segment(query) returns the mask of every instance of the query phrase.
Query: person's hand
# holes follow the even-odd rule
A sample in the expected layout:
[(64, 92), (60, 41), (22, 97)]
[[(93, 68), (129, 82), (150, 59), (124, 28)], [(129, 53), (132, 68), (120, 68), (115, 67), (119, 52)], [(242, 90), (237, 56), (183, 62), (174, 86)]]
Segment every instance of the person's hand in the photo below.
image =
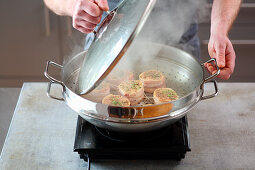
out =
[(109, 10), (109, 6), (108, 5), (107, 0), (77, 0), (75, 5), (72, 17), (73, 21), (73, 27), (83, 33), (89, 33), (93, 31), (97, 24), (99, 24), (102, 17), (102, 15), (103, 11), (107, 11)]
[[(223, 35), (220, 33), (213, 33), (215, 34), (211, 34), (210, 39), (208, 45), (208, 51), (211, 58), (215, 58), (217, 60), (217, 64), (221, 71), (219, 75), (217, 77), (225, 80), (229, 79), (234, 70), (235, 64), (235, 59), (236, 57), (234, 49), (232, 45), (232, 44), (227, 36), (228, 35)], [(206, 63), (205, 66), (210, 73), (213, 74), (217, 72), (215, 65), (208, 63)]]

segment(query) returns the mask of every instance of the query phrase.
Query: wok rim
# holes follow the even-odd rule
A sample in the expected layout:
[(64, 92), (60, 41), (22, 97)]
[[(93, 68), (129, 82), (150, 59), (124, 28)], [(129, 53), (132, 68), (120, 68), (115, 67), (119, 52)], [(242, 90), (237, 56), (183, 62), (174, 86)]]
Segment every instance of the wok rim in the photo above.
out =
[[(169, 102), (162, 103), (160, 104), (156, 104), (145, 106), (131, 106), (125, 107), (113, 106), (100, 103), (95, 102), (82, 97), (78, 94), (69, 88), (68, 87), (65, 83), (65, 80), (67, 80), (71, 77), (69, 76), (64, 80), (62, 80), (63, 84), (64, 84), (65, 88), (70, 89), (68, 90), (72, 92), (76, 95), (84, 99), (93, 103), (98, 104), (109, 106), (117, 108), (148, 108), (154, 106), (158, 106), (168, 104), (170, 104), (177, 101), (185, 98), (190, 95), (197, 89), (202, 87), (205, 82), (204, 75), (204, 70), (200, 63), (197, 60), (197, 59), (190, 54), (185, 51), (182, 50), (176, 47), (171, 46), (167, 46), (172, 48), (188, 55), (193, 58), (198, 65), (200, 65), (200, 67), (202, 71), (202, 78), (200, 84), (200, 85), (193, 89), (194, 90), (190, 92), (183, 96), (177, 100)], [(86, 50), (77, 54), (74, 58), (78, 57), (78, 56), (82, 55), (88, 51)], [(65, 64), (66, 66), (69, 62), (70, 64), (72, 60), (71, 60)], [(72, 72), (75, 72), (79, 69), (76, 69), (76, 70)], [(167, 45), (163, 45), (161, 46), (165, 46)]]

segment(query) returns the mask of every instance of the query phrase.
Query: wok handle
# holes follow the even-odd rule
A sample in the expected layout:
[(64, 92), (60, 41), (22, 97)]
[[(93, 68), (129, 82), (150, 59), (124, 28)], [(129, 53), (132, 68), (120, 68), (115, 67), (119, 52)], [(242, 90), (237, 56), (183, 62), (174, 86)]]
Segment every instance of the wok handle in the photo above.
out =
[(208, 82), (213, 82), (214, 83), (215, 91), (214, 93), (210, 95), (204, 96), (201, 97), (201, 100), (204, 100), (212, 98), (216, 96), (217, 96), (218, 92), (218, 88), (217, 81), (215, 80), (211, 80)]
[(61, 97), (60, 99), (60, 97), (56, 97), (52, 95), (51, 94), (51, 85), (55, 83), (56, 84), (58, 84), (62, 86), (62, 94), (65, 90), (65, 87), (63, 82), (56, 79), (49, 75), (48, 70), (49, 70), (49, 66), (51, 65), (62, 69), (63, 67), (63, 66), (51, 61), (47, 61), (47, 63), (45, 68), (44, 75), (51, 81), (48, 84), (47, 92), (47, 96), (54, 99), (62, 101), (63, 101), (65, 100)]
[(204, 83), (207, 82), (208, 82), (220, 74), (220, 70), (217, 64), (217, 62), (215, 58), (211, 58), (211, 59), (202, 64), (200, 65), (204, 66), (205, 63), (208, 63), (215, 62), (216, 68), (217, 68), (217, 72), (207, 78), (204, 79)]
[[(53, 99), (60, 100), (60, 101), (64, 101), (65, 100), (61, 97), (56, 97), (52, 95), (51, 94), (50, 90), (51, 92), (51, 85), (57, 82), (52, 82), (51, 80), (48, 84), (47, 91), (47, 96)], [(62, 91), (63, 93), (63, 89), (62, 87)]]

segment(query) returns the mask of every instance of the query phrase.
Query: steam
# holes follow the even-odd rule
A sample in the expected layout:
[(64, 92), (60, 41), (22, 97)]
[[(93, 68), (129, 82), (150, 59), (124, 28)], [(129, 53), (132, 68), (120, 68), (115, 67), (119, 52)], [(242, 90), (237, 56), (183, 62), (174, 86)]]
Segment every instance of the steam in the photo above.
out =
[(149, 42), (168, 45), (177, 47), (183, 49), (189, 53), (193, 50), (193, 46), (186, 43), (181, 43), (182, 36), (189, 30), (192, 24), (197, 24), (201, 21), (207, 20), (210, 12), (207, 8), (207, 0), (157, 0), (157, 1), (154, 7), (143, 28), (137, 37), (131, 45), (126, 53), (117, 65), (113, 71), (113, 73), (125, 70), (134, 70), (138, 62), (144, 64), (149, 61), (153, 60), (159, 51), (160, 50), (149, 45), (144, 46), (143, 42), (147, 43)]
[(207, 16), (208, 12), (209, 11), (205, 11), (206, 4), (206, 0), (158, 0), (150, 16), (142, 30), (140, 37), (147, 40), (164, 44), (173, 45), (179, 44), (179, 42), (182, 36), (189, 28), (191, 24), (199, 22), (199, 18), (201, 20)]
[(72, 39), (71, 37), (67, 37), (66, 40), (67, 42), (68, 40), (68, 46), (66, 45), (63, 46), (66, 48), (64, 48), (67, 53), (65, 55), (63, 61), (63, 65), (67, 65), (65, 64), (67, 63), (75, 56), (79, 53), (83, 51), (84, 51), (84, 36), (85, 38), (84, 34), (81, 33), (77, 31), (78, 32), (76, 32), (72, 35)]

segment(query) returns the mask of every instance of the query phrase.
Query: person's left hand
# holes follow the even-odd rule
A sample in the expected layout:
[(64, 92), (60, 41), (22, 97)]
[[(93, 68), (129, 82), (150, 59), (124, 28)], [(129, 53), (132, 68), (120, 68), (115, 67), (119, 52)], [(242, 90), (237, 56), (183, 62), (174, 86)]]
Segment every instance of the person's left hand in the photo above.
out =
[[(221, 71), (219, 75), (217, 76), (218, 78), (226, 80), (229, 79), (234, 70), (235, 64), (235, 59), (236, 57), (234, 49), (232, 45), (232, 44), (227, 36), (228, 35), (223, 35), (220, 33), (213, 33), (215, 34), (211, 34), (210, 39), (208, 45), (208, 51), (211, 58), (215, 58), (217, 60), (217, 64)], [(205, 66), (210, 73), (213, 74), (217, 72), (215, 65), (208, 63), (206, 63)]]

